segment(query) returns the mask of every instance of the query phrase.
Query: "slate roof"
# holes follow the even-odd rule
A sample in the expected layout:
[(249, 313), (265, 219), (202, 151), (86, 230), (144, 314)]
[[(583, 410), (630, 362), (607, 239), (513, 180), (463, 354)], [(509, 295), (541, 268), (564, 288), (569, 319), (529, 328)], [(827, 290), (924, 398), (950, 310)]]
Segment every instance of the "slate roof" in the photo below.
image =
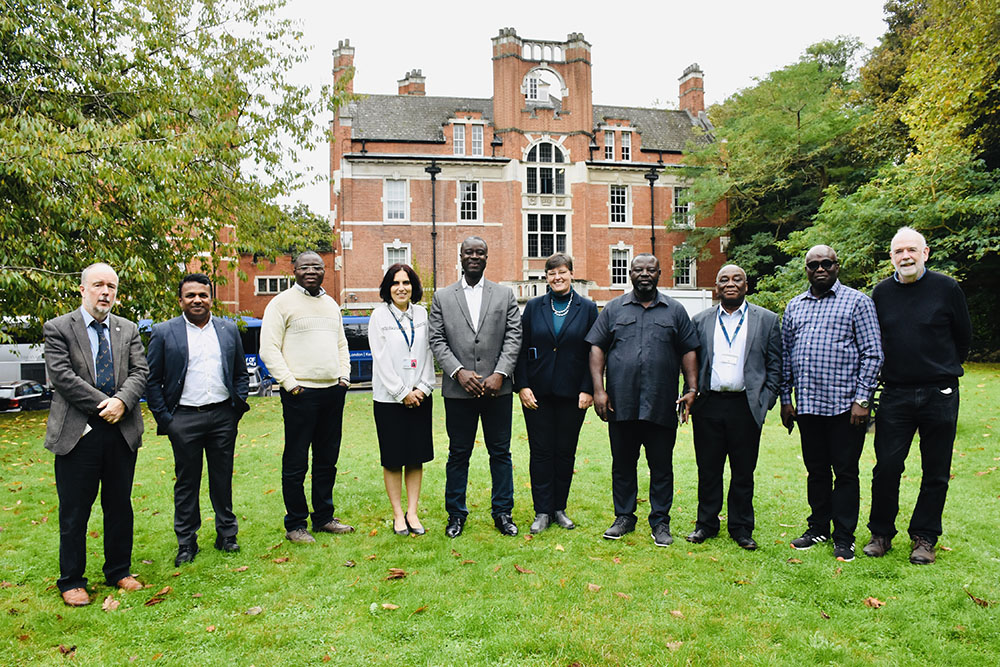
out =
[[(430, 96), (378, 95), (373, 94), (351, 103), (342, 112), (342, 116), (353, 118), (352, 137), (356, 140), (387, 140), (425, 142), (444, 142), (443, 125), (461, 111), (478, 111), (488, 122), (492, 120), (492, 98), (434, 97)], [(705, 142), (709, 141), (708, 136), (699, 138), (691, 131), (695, 126), (711, 130), (706, 117), (694, 118), (684, 111), (601, 105), (593, 105), (593, 127), (597, 127), (607, 119), (628, 119), (633, 127), (642, 134), (642, 147), (647, 150), (682, 151), (690, 139)]]

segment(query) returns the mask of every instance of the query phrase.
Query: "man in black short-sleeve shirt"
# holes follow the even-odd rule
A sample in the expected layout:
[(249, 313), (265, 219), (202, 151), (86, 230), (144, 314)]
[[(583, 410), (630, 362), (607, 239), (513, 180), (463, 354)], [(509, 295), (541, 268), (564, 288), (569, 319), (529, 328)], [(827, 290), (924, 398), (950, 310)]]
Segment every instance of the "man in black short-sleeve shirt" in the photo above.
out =
[[(650, 254), (639, 254), (632, 262), (629, 273), (634, 290), (612, 300), (603, 310), (586, 338), (591, 345), (590, 367), (594, 383), (594, 407), (601, 419), (608, 422), (612, 457), (612, 484), (616, 520), (603, 536), (608, 539), (618, 539), (635, 529), (638, 486), (636, 469), (641, 445), (645, 446), (650, 475), (650, 525), (656, 546), (666, 546), (673, 542), (668, 524), (673, 492), (672, 452), (676, 434), (676, 408), (684, 422), (697, 390), (696, 350), (699, 346), (697, 334), (683, 306), (656, 290), (660, 272), (658, 260)], [(677, 400), (679, 372), (682, 368), (689, 391)], [(607, 390), (604, 381), (605, 366), (607, 370)]]

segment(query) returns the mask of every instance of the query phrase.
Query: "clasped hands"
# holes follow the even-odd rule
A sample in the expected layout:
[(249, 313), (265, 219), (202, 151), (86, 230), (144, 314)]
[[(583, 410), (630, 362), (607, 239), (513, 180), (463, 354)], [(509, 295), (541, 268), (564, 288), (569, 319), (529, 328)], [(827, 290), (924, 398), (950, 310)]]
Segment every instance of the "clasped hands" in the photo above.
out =
[(455, 379), (466, 392), (472, 397), (476, 398), (497, 396), (502, 386), (504, 378), (502, 374), (495, 372), (483, 379), (482, 376), (468, 369), (462, 368), (456, 374)]
[(126, 409), (125, 404), (121, 400), (115, 397), (111, 397), (103, 400), (97, 405), (99, 411), (98, 416), (111, 424), (116, 424), (123, 418)]

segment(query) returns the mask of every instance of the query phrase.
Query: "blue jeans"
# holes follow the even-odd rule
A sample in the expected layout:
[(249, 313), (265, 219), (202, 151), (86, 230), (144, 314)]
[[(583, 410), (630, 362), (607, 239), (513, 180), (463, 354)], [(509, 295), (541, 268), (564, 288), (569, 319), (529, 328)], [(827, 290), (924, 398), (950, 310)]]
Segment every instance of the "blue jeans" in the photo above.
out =
[(914, 387), (884, 387), (876, 417), (875, 447), (876, 459), (872, 482), (872, 505), (868, 526), (872, 534), (891, 537), (896, 534), (895, 520), (899, 510), (899, 492), (900, 480), (914, 435), (919, 431), (922, 473), (919, 495), (909, 525), (909, 535), (923, 537), (933, 544), (942, 533), (941, 519), (949, 482), (951, 461), (959, 408), (959, 390), (956, 383), (953, 387), (926, 386)]

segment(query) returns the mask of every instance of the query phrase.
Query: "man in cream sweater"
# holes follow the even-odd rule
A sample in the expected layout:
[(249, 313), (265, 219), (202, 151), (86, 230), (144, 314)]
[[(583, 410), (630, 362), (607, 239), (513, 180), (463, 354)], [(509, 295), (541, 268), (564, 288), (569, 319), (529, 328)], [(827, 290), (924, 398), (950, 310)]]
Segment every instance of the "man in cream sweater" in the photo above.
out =
[(340, 446), (344, 402), (350, 376), (349, 351), (339, 306), (322, 288), (325, 270), (322, 258), (315, 252), (307, 251), (299, 255), (294, 262), (295, 285), (273, 298), (266, 307), (261, 327), (260, 356), (269, 371), (279, 384), (283, 412), (285, 443), (282, 459), (282, 490), (286, 511), (284, 521), (287, 540), (298, 543), (316, 542), (306, 527), (309, 511), (304, 490), (310, 443), (313, 449), (312, 494), (312, 525), (314, 532), (351, 533), (355, 529), (335, 518), (332, 495)]

